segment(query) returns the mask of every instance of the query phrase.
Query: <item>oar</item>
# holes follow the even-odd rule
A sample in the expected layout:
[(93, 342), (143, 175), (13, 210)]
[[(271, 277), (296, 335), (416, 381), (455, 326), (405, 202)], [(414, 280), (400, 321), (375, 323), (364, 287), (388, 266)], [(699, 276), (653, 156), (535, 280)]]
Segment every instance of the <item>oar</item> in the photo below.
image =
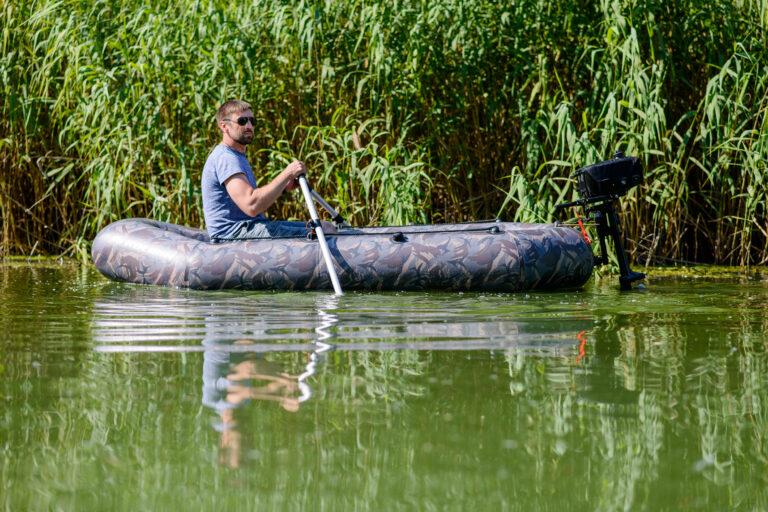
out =
[(330, 253), (320, 221), (312, 199), (312, 194), (305, 175), (301, 175), (298, 179), (313, 223), (315, 228), (323, 257), (325, 261), (330, 278), (336, 295), (341, 295), (343, 294), (331, 257)]
[(314, 198), (331, 216), (333, 221), (339, 226), (350, 227), (350, 226), (340, 214), (328, 203), (313, 189), (310, 189), (311, 193)]

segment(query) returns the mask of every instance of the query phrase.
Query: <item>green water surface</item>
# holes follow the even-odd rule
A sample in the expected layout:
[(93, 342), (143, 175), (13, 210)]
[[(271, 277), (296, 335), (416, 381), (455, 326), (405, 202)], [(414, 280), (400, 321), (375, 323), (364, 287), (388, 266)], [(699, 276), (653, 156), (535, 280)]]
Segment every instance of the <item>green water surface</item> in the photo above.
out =
[(622, 294), (613, 280), (603, 279), (578, 292), (505, 294), (351, 293), (337, 299), (325, 293), (200, 292), (110, 283), (88, 267), (52, 264), (0, 265), (0, 509), (5, 510), (679, 510), (765, 510), (768, 506), (768, 422), (767, 335), (768, 283), (758, 275), (651, 272), (646, 288)]

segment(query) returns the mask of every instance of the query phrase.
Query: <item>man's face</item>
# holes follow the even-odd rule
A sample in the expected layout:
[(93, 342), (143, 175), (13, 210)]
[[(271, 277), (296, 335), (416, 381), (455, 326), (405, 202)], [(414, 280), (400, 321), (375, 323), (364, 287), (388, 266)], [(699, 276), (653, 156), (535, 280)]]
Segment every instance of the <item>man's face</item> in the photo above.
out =
[(240, 144), (247, 145), (251, 143), (254, 137), (254, 119), (253, 114), (250, 110), (246, 110), (237, 114), (232, 114), (225, 119), (221, 124), (222, 130), (226, 133), (235, 141)]

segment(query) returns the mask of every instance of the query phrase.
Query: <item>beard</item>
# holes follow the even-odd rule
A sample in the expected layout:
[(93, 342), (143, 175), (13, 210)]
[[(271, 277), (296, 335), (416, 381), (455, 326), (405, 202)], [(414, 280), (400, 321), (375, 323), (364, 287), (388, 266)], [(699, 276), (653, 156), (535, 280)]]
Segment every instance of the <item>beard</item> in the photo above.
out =
[(254, 137), (254, 133), (252, 132), (245, 132), (238, 134), (238, 136), (233, 138), (236, 142), (243, 145), (247, 145), (251, 143), (252, 142)]

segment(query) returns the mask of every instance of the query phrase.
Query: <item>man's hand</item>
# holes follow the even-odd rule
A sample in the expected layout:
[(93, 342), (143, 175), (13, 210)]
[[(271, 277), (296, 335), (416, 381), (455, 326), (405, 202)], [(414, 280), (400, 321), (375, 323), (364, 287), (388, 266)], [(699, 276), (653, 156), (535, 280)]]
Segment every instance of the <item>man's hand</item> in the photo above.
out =
[(307, 171), (305, 164), (300, 161), (296, 160), (292, 162), (282, 171), (281, 176), (289, 182), (287, 184), (284, 189), (290, 191), (299, 187), (298, 179), (300, 175), (305, 175)]

